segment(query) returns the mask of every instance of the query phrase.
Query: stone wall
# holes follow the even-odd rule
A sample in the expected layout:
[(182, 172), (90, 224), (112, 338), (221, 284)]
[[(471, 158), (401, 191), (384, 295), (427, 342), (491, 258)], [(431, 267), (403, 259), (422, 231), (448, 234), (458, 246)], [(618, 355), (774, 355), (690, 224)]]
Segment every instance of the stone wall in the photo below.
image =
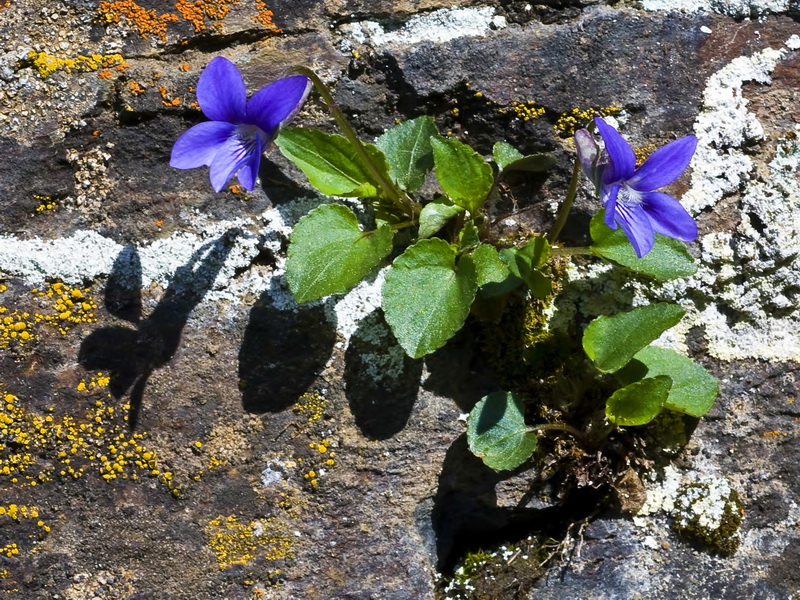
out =
[[(482, 2), (441, 0), (222, 0), (174, 1), (0, 0), (0, 395), (0, 590), (23, 599), (287, 599), (559, 598), (608, 599), (795, 598), (800, 592), (799, 555), (797, 362), (800, 358), (799, 266), (800, 238), (800, 6), (795, 0)], [(401, 119), (429, 113), (441, 128), (489, 155), (493, 141), (503, 138), (524, 152), (553, 151), (558, 164), (545, 180), (520, 187), (507, 228), (516, 234), (553, 219), (551, 201), (563, 196), (572, 162), (569, 131), (592, 110), (611, 107), (626, 138), (645, 151), (693, 131), (700, 141), (691, 171), (673, 189), (699, 222), (700, 238), (690, 248), (702, 268), (687, 281), (656, 286), (610, 268), (577, 262), (569, 271), (559, 309), (587, 319), (608, 309), (589, 300), (600, 285), (619, 304), (676, 298), (689, 312), (678, 332), (662, 342), (689, 354), (719, 377), (722, 390), (714, 410), (699, 422), (675, 422), (640, 438), (645, 447), (626, 480), (606, 488), (587, 481), (570, 489), (546, 478), (547, 464), (497, 475), (467, 451), (462, 415), (498, 384), (479, 353), (482, 335), (473, 326), (423, 362), (405, 358), (379, 313), (381, 274), (347, 294), (298, 307), (283, 282), (287, 235), (298, 218), (319, 202), (301, 174), (272, 148), (253, 193), (234, 185), (215, 195), (205, 170), (178, 171), (168, 166), (172, 143), (189, 126), (202, 120), (193, 95), (199, 73), (213, 56), (226, 56), (239, 67), (251, 92), (304, 63), (334, 88), (337, 101), (368, 140)], [(565, 236), (580, 244), (595, 206), (586, 193)], [(323, 107), (309, 102), (296, 124), (333, 129)]]

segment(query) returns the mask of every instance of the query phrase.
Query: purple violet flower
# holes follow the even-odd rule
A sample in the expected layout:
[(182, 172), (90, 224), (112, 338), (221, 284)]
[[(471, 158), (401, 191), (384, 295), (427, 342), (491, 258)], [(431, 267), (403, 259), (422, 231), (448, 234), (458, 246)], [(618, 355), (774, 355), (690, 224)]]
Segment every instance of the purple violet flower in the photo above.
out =
[(669, 184), (678, 178), (689, 165), (697, 144), (697, 139), (691, 135), (678, 139), (656, 150), (638, 169), (634, 151), (618, 132), (601, 118), (595, 118), (594, 122), (606, 147), (600, 150), (589, 132), (583, 128), (574, 134), (579, 159), (585, 175), (595, 184), (605, 209), (605, 224), (612, 229), (621, 227), (639, 258), (644, 256), (653, 248), (656, 232), (683, 241), (693, 241), (698, 235), (697, 225), (685, 209), (674, 197), (656, 190)]
[(293, 76), (278, 80), (266, 86), (247, 99), (245, 85), (237, 68), (229, 60), (217, 56), (205, 68), (198, 81), (196, 95), (202, 111), (211, 120), (195, 125), (179, 137), (173, 146), (170, 163), (172, 167), (183, 169), (210, 166), (210, 180), (215, 191), (220, 192), (235, 174), (242, 186), (248, 190), (254, 189), (258, 173), (262, 152), (270, 145), (282, 126), (292, 120), (301, 109), (310, 91), (311, 83), (305, 75)]

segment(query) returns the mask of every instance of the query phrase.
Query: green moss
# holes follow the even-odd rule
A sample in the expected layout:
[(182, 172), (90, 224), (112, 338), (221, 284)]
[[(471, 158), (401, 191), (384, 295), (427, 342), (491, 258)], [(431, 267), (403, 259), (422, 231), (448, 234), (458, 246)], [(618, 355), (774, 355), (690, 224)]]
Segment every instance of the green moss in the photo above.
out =
[(557, 543), (550, 539), (530, 536), (518, 542), (502, 544), (470, 551), (460, 560), (451, 576), (442, 576), (438, 582), (437, 599), (466, 600), (491, 600), (499, 597), (498, 590), (513, 590), (519, 594), (523, 594), (531, 589), (543, 572), (543, 566), (551, 557)]
[(546, 305), (544, 301), (537, 299), (529, 299), (511, 298), (498, 323), (489, 323), (484, 326), (483, 333), (484, 352), (492, 365), (507, 385), (511, 387), (523, 387), (526, 380), (530, 377), (541, 377), (553, 369), (550, 360), (543, 361), (549, 364), (542, 364), (542, 359), (553, 355), (551, 346), (555, 343), (555, 337), (549, 330), (544, 312)]
[(681, 488), (675, 502), (677, 516), (674, 525), (675, 530), (695, 542), (723, 556), (729, 556), (736, 552), (740, 543), (739, 529), (742, 521), (742, 505), (737, 491), (731, 488), (726, 479), (715, 482), (701, 482), (691, 483)]

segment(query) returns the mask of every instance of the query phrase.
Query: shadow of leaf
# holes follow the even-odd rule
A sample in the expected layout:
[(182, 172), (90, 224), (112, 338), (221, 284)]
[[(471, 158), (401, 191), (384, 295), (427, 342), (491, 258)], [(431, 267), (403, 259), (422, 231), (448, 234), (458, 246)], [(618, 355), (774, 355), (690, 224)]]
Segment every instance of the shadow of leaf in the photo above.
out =
[(345, 393), (357, 425), (363, 434), (370, 439), (386, 439), (396, 434), (405, 427), (417, 397), (422, 373), (423, 361), (408, 357), (398, 343), (386, 322), (382, 311), (378, 309), (363, 319), (350, 339), (345, 356)]
[(281, 288), (283, 282), (275, 278), (271, 288), (262, 295), (251, 310), (239, 354), (239, 383), (244, 411), (255, 413), (279, 412), (291, 406), (308, 388), (322, 370), (330, 357), (336, 340), (335, 328), (326, 317), (324, 304), (296, 305), (291, 299), (285, 306), (280, 301), (290, 292)]
[(452, 570), (457, 560), (470, 551), (502, 543), (519, 541), (532, 534), (562, 539), (572, 524), (597, 514), (606, 490), (587, 487), (570, 489), (563, 498), (546, 503), (529, 499), (518, 506), (498, 506), (497, 490), (509, 479), (526, 474), (536, 488), (547, 487), (547, 480), (537, 480), (536, 471), (527, 471), (523, 468), (512, 471), (497, 472), (487, 467), (469, 451), (466, 434), (462, 434), (453, 443), (446, 454), (439, 477), (438, 488), (430, 514), (430, 524), (435, 540), (437, 559), (437, 571), (448, 572)]

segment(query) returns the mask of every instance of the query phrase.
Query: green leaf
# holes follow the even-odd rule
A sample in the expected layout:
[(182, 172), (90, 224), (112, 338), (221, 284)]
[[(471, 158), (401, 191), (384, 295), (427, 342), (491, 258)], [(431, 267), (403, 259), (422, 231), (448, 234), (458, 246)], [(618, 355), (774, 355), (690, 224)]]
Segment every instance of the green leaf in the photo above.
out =
[[(315, 129), (295, 128), (284, 128), (275, 141), (284, 156), (290, 160), (302, 170), (312, 185), (323, 194), (339, 196), (368, 198), (380, 195), (380, 188), (358, 156), (351, 143), (343, 136), (326, 134)], [(381, 168), (388, 170), (385, 157), (375, 145), (365, 144), (366, 151)]]
[(642, 349), (660, 336), (663, 332), (677, 324), (686, 312), (678, 304), (658, 303), (637, 308), (611, 316), (599, 316), (586, 327), (583, 337), (583, 347), (586, 353), (600, 371), (610, 373), (618, 370), (626, 364)]
[(496, 142), (493, 148), (493, 159), (501, 171), (515, 171), (544, 172), (552, 168), (556, 162), (552, 154), (540, 153), (524, 156), (512, 146), (506, 142), (502, 141)]
[(317, 207), (299, 221), (291, 234), (286, 267), (287, 280), (297, 302), (301, 303), (317, 299), (331, 294), (345, 292), (362, 280), (392, 249), (393, 232), (390, 226), (384, 225), (371, 232), (361, 232), (356, 216), (349, 208), (338, 204), (330, 204)]
[(422, 208), (419, 219), (419, 230), (418, 237), (422, 239), (430, 237), (438, 232), (451, 218), (464, 211), (464, 208), (452, 204), (452, 202), (439, 200), (428, 203)]
[(424, 116), (403, 122), (389, 130), (377, 139), (376, 145), (385, 155), (389, 165), (389, 174), (393, 181), (397, 183), (399, 187), (408, 192), (414, 192), (423, 184), (427, 174), (433, 169), (433, 151), (430, 143), (431, 137), (437, 137), (439, 133), (434, 120), (428, 116)]
[(618, 390), (607, 400), (605, 413), (610, 422), (620, 426), (632, 426), (643, 425), (653, 420), (660, 412), (668, 396), (672, 382), (670, 377), (662, 375), (641, 380)]
[(502, 283), (509, 277), (510, 272), (507, 266), (500, 260), (498, 251), (495, 247), (489, 244), (482, 244), (475, 249), (471, 255), (475, 264), (477, 272), (477, 284), (479, 288), (491, 283)]
[(511, 392), (494, 392), (480, 400), (471, 411), (467, 421), (467, 437), (470, 450), (477, 456), (481, 458), (486, 465), (495, 470), (511, 470), (524, 463), (532, 454), (537, 444), (537, 437), (525, 424), (522, 402)]
[(615, 375), (623, 386), (646, 377), (653, 377), (661, 375), (669, 376), (673, 383), (664, 407), (669, 409), (696, 417), (702, 417), (710, 410), (718, 394), (719, 386), (717, 380), (700, 365), (673, 350), (654, 346), (648, 346), (636, 354), (633, 360)]
[(396, 258), (386, 277), (383, 289), (383, 308), (386, 319), (399, 343), (410, 357), (419, 358), (434, 351), (444, 345), (463, 325), (475, 296), (477, 287), (475, 267), (471, 257), (463, 255), (456, 266), (456, 252), (446, 241), (434, 238), (419, 241)]
[(504, 170), (506, 166), (524, 157), (520, 152), (510, 144), (504, 141), (499, 141), (494, 144), (493, 149), (493, 158), (500, 170)]
[(633, 271), (652, 277), (657, 280), (662, 281), (690, 276), (697, 270), (694, 260), (687, 250), (683, 242), (655, 233), (655, 244), (652, 250), (642, 258), (637, 257), (630, 242), (620, 227), (613, 231), (603, 221), (604, 210), (599, 210), (590, 221), (590, 233), (594, 243), (589, 249), (597, 256), (612, 261)]
[(466, 222), (459, 233), (459, 250), (462, 251), (477, 247), (480, 243), (479, 230), (472, 219)]
[(479, 212), (493, 184), (492, 168), (480, 155), (467, 145), (455, 139), (432, 137), (430, 141), (433, 149), (436, 176), (445, 193), (458, 205), (466, 209), (474, 216)]
[(507, 165), (504, 169), (504, 172), (514, 171), (535, 172), (546, 172), (554, 166), (556, 162), (552, 155), (544, 153), (537, 153), (539, 154), (528, 155)]
[(538, 269), (544, 265), (550, 254), (550, 245), (544, 237), (533, 237), (524, 246), (517, 248), (503, 249), (499, 255), (501, 260), (507, 265), (510, 272), (527, 284), (533, 295), (539, 298), (546, 298), (551, 292), (550, 280), (541, 273)]

